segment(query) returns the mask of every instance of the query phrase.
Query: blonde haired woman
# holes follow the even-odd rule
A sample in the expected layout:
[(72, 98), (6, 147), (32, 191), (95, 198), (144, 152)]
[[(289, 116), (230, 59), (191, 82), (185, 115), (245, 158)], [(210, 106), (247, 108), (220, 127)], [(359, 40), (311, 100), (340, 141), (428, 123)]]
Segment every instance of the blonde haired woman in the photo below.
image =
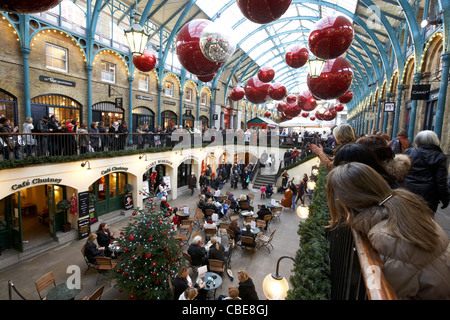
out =
[(209, 259), (214, 259), (223, 261), (224, 263), (226, 262), (225, 255), (225, 248), (218, 240), (216, 236), (214, 236), (210, 238), (211, 246), (209, 250)]
[(333, 150), (333, 156), (328, 156), (324, 151), (321, 145), (310, 144), (311, 151), (318, 155), (321, 162), (328, 170), (332, 170), (334, 166), (333, 165), (334, 154), (343, 146), (347, 144), (352, 143), (356, 141), (356, 136), (353, 128), (349, 125), (344, 123), (339, 125), (333, 129), (333, 134), (335, 141), (338, 146)]
[(245, 270), (238, 271), (239, 288), (238, 286), (239, 293), (239, 297), (243, 300), (259, 300), (252, 278), (249, 275)]
[(331, 227), (340, 224), (346, 223), (355, 230), (365, 234), (373, 247), (378, 253), (384, 265), (382, 271), (400, 299), (450, 299), (450, 245), (448, 237), (439, 225), (432, 218), (433, 214), (424, 199), (404, 189), (398, 189), (393, 192), (383, 178), (374, 170), (365, 164), (354, 162), (336, 167), (328, 174), (326, 189), (326, 194), (331, 217)]

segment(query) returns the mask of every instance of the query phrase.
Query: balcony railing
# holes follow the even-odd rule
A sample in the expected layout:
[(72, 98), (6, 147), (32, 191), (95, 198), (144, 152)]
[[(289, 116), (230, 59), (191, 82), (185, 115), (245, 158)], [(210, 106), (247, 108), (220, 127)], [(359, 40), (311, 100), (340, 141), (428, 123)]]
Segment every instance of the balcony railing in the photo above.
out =
[(397, 300), (397, 295), (386, 279), (382, 271), (383, 265), (378, 254), (371, 245), (366, 236), (346, 226), (341, 226), (329, 231), (327, 235), (330, 245), (331, 288), (331, 300)]

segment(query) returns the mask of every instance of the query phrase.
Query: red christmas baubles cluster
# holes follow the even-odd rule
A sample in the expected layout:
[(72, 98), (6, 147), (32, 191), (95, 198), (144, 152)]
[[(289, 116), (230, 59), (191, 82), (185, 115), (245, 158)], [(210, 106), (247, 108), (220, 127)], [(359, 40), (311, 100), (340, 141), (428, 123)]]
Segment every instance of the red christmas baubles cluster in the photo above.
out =
[(156, 58), (154, 54), (150, 51), (145, 49), (142, 55), (133, 56), (132, 60), (135, 67), (139, 70), (143, 72), (148, 72), (153, 70), (156, 65)]
[(274, 21), (280, 18), (287, 10), (291, 4), (292, 0), (236, 0), (237, 5), (240, 10), (245, 17), (249, 20), (255, 23), (262, 24), (266, 24)]

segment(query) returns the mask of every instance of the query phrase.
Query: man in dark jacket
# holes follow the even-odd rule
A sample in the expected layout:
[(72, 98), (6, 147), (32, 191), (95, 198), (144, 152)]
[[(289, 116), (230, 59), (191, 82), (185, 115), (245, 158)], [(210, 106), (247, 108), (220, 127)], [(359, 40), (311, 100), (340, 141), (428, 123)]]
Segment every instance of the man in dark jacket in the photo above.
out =
[(198, 266), (207, 265), (208, 263), (208, 257), (207, 259), (208, 254), (206, 250), (202, 245), (202, 239), (200, 236), (196, 236), (193, 241), (190, 245), (187, 252), (191, 257), (193, 266)]
[(197, 179), (194, 173), (191, 173), (191, 175), (189, 179), (189, 184), (188, 182), (189, 187), (191, 190), (191, 196), (192, 196), (197, 185)]
[(49, 141), (49, 145), (50, 155), (59, 155), (61, 150), (60, 147), (61, 141), (62, 136), (57, 134), (61, 133), (62, 129), (61, 125), (58, 120), (57, 116), (53, 115), (50, 117), (50, 121), (48, 124), (48, 129), (50, 133), (54, 134), (56, 135), (50, 135)]

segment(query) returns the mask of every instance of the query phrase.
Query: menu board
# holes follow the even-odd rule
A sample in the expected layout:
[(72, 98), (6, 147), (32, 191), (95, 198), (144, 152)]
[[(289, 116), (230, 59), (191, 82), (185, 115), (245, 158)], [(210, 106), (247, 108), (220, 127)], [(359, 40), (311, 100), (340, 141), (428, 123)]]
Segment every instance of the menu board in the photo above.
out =
[(86, 218), (79, 219), (78, 222), (78, 236), (79, 240), (87, 237), (90, 233), (90, 221), (89, 217), (84, 217)]
[(79, 218), (82, 218), (89, 215), (89, 192), (82, 192), (78, 194), (78, 198)]

